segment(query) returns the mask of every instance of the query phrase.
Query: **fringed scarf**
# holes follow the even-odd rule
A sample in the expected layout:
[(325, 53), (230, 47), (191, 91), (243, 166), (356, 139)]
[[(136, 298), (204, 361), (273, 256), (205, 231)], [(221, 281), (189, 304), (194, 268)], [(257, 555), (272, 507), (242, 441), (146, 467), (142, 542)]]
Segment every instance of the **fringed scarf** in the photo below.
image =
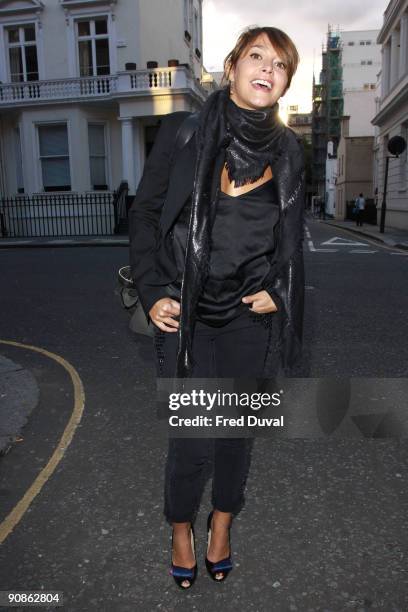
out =
[(182, 378), (191, 377), (193, 365), (192, 344), (195, 322), (195, 313), (199, 297), (209, 273), (209, 259), (211, 240), (211, 230), (216, 212), (219, 189), (212, 193), (212, 184), (215, 161), (221, 148), (225, 148), (225, 161), (230, 182), (234, 181), (236, 187), (257, 181), (264, 173), (267, 166), (272, 163), (281, 154), (280, 143), (286, 128), (277, 115), (279, 106), (277, 102), (270, 108), (259, 110), (249, 110), (239, 107), (231, 100), (229, 86), (214, 92), (206, 101), (200, 113), (198, 128), (196, 132), (197, 157), (191, 203), (191, 213), (186, 248), (185, 269), (182, 282), (179, 336), (176, 376)]

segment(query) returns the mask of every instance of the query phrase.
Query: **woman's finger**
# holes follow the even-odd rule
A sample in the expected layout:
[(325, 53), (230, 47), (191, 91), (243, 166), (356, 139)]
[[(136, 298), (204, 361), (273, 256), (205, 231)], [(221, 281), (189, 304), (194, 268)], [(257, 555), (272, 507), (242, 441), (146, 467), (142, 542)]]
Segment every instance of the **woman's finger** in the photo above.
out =
[(178, 331), (177, 328), (169, 326), (163, 321), (153, 320), (153, 321), (160, 330), (168, 332), (173, 332), (173, 333)]
[(168, 317), (161, 317), (160, 320), (166, 324), (172, 327), (178, 328), (180, 323), (170, 316), (166, 316)]

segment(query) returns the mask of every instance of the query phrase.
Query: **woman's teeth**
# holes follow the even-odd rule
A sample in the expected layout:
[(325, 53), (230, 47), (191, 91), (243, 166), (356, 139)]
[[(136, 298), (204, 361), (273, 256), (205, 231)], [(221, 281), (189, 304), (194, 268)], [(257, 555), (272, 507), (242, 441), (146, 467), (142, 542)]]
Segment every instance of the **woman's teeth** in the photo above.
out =
[(260, 90), (270, 91), (272, 88), (271, 84), (265, 81), (261, 80), (255, 80), (251, 83), (255, 89)]

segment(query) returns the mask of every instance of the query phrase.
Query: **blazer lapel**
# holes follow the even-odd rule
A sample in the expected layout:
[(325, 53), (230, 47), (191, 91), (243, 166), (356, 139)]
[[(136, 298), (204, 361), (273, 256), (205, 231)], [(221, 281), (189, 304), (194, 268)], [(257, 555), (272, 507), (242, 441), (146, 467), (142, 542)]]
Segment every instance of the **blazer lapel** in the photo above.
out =
[(170, 175), (166, 198), (162, 211), (160, 222), (163, 235), (167, 233), (181, 210), (187, 198), (191, 193), (193, 188), (196, 160), (196, 151), (195, 140), (194, 135), (183, 148), (177, 152)]

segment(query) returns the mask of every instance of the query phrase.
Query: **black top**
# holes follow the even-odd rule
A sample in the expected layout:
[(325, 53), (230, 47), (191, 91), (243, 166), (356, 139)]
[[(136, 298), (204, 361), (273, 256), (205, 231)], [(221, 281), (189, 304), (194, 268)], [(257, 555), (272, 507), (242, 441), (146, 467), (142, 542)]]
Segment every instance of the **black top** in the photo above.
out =
[[(214, 224), (212, 230), (212, 240), (210, 260), (210, 272), (198, 302), (196, 319), (217, 326), (224, 325), (252, 306), (241, 302), (242, 297), (261, 290), (263, 281), (270, 271), (270, 258), (275, 248), (274, 229), (279, 219), (279, 207), (275, 192), (274, 177), (248, 192), (237, 196), (233, 196), (220, 192)], [(185, 250), (191, 207), (191, 194), (176, 220), (173, 230), (173, 250), (179, 274), (176, 282), (168, 286), (170, 296), (180, 299), (181, 281), (184, 268)]]

